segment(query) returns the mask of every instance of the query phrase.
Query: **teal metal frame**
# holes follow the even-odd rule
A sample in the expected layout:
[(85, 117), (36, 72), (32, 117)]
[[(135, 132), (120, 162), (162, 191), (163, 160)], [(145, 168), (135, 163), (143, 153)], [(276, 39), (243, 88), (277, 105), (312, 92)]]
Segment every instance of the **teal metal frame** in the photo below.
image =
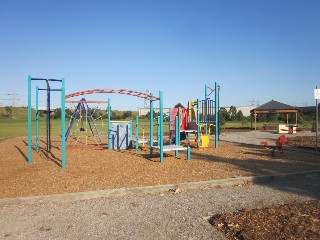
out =
[(39, 103), (38, 105), (39, 99), (39, 89), (37, 85), (36, 90), (36, 150), (38, 153), (39, 149), (39, 112), (38, 107)]
[[(28, 128), (28, 163), (31, 164), (32, 162), (32, 107), (31, 103), (32, 95), (32, 81), (50, 81), (61, 82), (61, 88), (59, 89), (55, 89), (55, 91), (60, 91), (61, 93), (61, 151), (62, 155), (61, 162), (61, 167), (64, 168), (66, 167), (66, 146), (64, 137), (65, 135), (65, 79), (63, 78), (60, 80), (55, 79), (33, 78), (30, 76), (28, 76), (28, 122), (27, 120)], [(39, 141), (38, 143), (39, 135), (39, 121), (38, 112), (39, 114), (38, 106), (39, 98), (38, 93), (39, 89), (37, 85), (36, 90), (36, 148), (37, 152), (39, 149)]]
[[(208, 107), (207, 102), (209, 99), (209, 95), (213, 92), (215, 93), (214, 100), (214, 104), (215, 124), (215, 148), (218, 148), (219, 144), (219, 95), (220, 87), (217, 82), (215, 82), (214, 87), (214, 89), (209, 88), (213, 91), (209, 94), (208, 95), (208, 90), (209, 86), (205, 85), (205, 102), (201, 101), (201, 104), (199, 99), (197, 99), (197, 109), (198, 115), (197, 115), (198, 135), (198, 144), (200, 144), (200, 112), (200, 108), (203, 110), (202, 114), (204, 117), (204, 119), (201, 119), (205, 124), (205, 134), (208, 134), (208, 124), (207, 111)], [(202, 104), (203, 104), (205, 105), (203, 107)]]
[(163, 138), (163, 91), (159, 91), (159, 100), (160, 116), (160, 143), (158, 140), (158, 144), (160, 147), (160, 162), (162, 163), (164, 160), (163, 142), (164, 139)]
[(110, 149), (111, 137), (111, 105), (110, 98), (108, 98), (108, 105), (107, 109), (108, 113), (108, 125), (107, 123), (108, 129), (108, 137), (107, 148)]
[(140, 117), (136, 116), (136, 124), (135, 128), (136, 126), (135, 130), (136, 134), (135, 135), (136, 139), (135, 143), (136, 141), (135, 145), (136, 143), (135, 148), (137, 153), (139, 149), (139, 118)]
[(133, 132), (133, 128), (132, 130), (133, 125), (133, 121), (131, 119), (130, 122), (130, 131), (129, 135), (130, 133), (129, 138), (129, 148), (132, 148)]
[(153, 94), (151, 92), (150, 95), (150, 111), (149, 109), (150, 113), (150, 145), (149, 143), (150, 149), (150, 155), (152, 155), (153, 151), (153, 100), (154, 102), (153, 98)]

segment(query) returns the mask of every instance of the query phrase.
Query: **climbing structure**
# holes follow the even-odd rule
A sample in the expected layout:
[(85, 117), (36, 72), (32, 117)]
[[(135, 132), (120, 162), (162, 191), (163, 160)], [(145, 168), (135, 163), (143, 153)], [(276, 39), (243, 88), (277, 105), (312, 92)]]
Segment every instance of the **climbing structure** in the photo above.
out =
[(92, 108), (89, 107), (89, 104), (98, 104), (100, 107), (100, 104), (107, 103), (107, 101), (88, 101), (83, 97), (80, 101), (72, 100), (66, 100), (66, 103), (71, 103), (76, 104), (74, 111), (70, 117), (69, 125), (65, 135), (65, 140), (68, 144), (69, 142), (68, 147), (99, 147), (101, 148), (106, 147), (106, 138), (103, 142), (103, 134), (107, 135), (106, 123), (105, 123), (107, 115), (106, 112), (98, 107)]
[[(46, 98), (47, 96), (46, 103), (46, 152), (47, 158), (51, 150), (51, 122), (50, 118), (51, 108), (51, 92), (57, 91), (61, 93), (61, 108), (59, 109), (65, 110), (65, 82), (64, 78), (60, 79), (37, 78), (33, 78), (30, 76), (28, 76), (28, 164), (32, 163), (32, 150), (33, 146), (32, 139), (32, 103), (31, 105), (32, 99), (32, 82), (46, 82), (46, 88), (41, 88), (36, 86), (36, 132), (35, 149), (38, 153), (39, 149), (39, 91), (46, 91)], [(61, 111), (61, 155), (62, 153), (61, 162), (61, 167), (64, 168), (66, 167), (65, 139), (65, 111)], [(55, 83), (59, 85), (59, 88), (52, 88), (49, 83)]]
[[(173, 151), (175, 151), (175, 156), (178, 156), (180, 150), (181, 151), (187, 151), (187, 160), (191, 160), (191, 150), (189, 146), (185, 147), (180, 145), (180, 138), (176, 137), (175, 142), (172, 144), (164, 145), (164, 127), (163, 129), (164, 124), (163, 103), (163, 92), (159, 90), (159, 98), (156, 100), (159, 100), (159, 110), (160, 115), (158, 118), (158, 135), (157, 146), (153, 146), (153, 105), (153, 98), (150, 102), (150, 141), (149, 139), (150, 147), (150, 154), (152, 154), (154, 149), (155, 150), (159, 150), (160, 152), (160, 162), (164, 162), (164, 152)], [(177, 115), (175, 120), (176, 126), (175, 125), (176, 132), (176, 136), (177, 136), (179, 131), (179, 127), (178, 123), (180, 122), (179, 115)]]
[[(209, 144), (210, 127), (214, 127), (215, 137), (215, 148), (218, 148), (219, 136), (219, 97), (220, 87), (216, 81), (213, 89), (205, 85), (205, 97), (203, 100), (197, 99), (198, 100), (189, 101), (188, 103), (189, 123), (193, 122), (196, 123), (198, 135), (198, 144), (202, 143), (201, 145), (207, 147)], [(209, 98), (214, 93), (214, 99)], [(203, 144), (206, 142), (208, 144)]]

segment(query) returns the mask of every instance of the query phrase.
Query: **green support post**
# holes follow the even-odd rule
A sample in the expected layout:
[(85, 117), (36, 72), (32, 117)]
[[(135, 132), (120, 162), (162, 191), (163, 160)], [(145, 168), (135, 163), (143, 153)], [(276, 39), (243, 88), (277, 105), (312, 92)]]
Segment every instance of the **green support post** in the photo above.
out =
[[(179, 124), (178, 117), (176, 114), (175, 121), (175, 145), (179, 145), (179, 134), (180, 136), (179, 131)], [(178, 156), (178, 152), (179, 151), (175, 150), (175, 156)]]
[(62, 168), (66, 168), (66, 148), (65, 131), (65, 79), (63, 78), (62, 77), (61, 95), (61, 142), (62, 160)]
[(39, 102), (38, 104), (39, 100), (39, 92), (38, 88), (39, 89), (37, 85), (36, 90), (36, 150), (38, 153), (39, 149), (39, 112), (38, 108)]
[(159, 143), (160, 140), (160, 116), (158, 116), (157, 119), (157, 137)]
[(132, 127), (133, 125), (132, 124), (132, 120), (130, 120), (130, 128), (129, 143), (129, 148), (133, 147), (132, 146), (133, 131)]
[(139, 118), (140, 117), (136, 116), (136, 126), (135, 130), (136, 136), (136, 142), (135, 149), (136, 147), (136, 152), (138, 152), (139, 142), (139, 125), (138, 127), (139, 122)]
[(149, 142), (150, 150), (150, 155), (152, 155), (153, 151), (153, 95), (154, 94), (150, 93), (150, 120), (149, 118), (150, 122), (150, 144)]
[(108, 141), (107, 146), (109, 150), (111, 146), (111, 144), (110, 146), (111, 142), (111, 122), (110, 124), (111, 118), (111, 109), (110, 98), (108, 98), (108, 105), (107, 109), (108, 113), (108, 125), (107, 123), (108, 129)]
[(208, 125), (207, 123), (208, 119), (207, 115), (208, 111), (208, 96), (207, 91), (208, 87), (209, 86), (205, 85), (205, 101), (201, 104), (204, 104), (204, 119), (203, 119), (205, 123), (205, 134), (208, 134)]
[(219, 142), (219, 89), (218, 89), (219, 87), (216, 81), (215, 84), (215, 148), (218, 148)]
[(31, 126), (32, 114), (31, 97), (31, 76), (28, 76), (28, 162), (29, 164), (32, 163), (32, 124)]
[(161, 91), (159, 91), (159, 97), (160, 113), (160, 144), (158, 141), (158, 143), (160, 147), (160, 162), (163, 162), (164, 160), (163, 142), (163, 92)]
[(187, 153), (187, 160), (191, 160), (191, 150), (190, 146), (188, 146)]
[(172, 124), (172, 110), (173, 109), (169, 108), (169, 137), (170, 135), (169, 143), (171, 146), (172, 142), (171, 138)]
[(199, 112), (200, 102), (198, 98), (197, 101), (197, 129), (198, 139), (197, 137), (198, 143), (198, 148), (200, 145), (201, 136), (200, 129), (200, 110)]

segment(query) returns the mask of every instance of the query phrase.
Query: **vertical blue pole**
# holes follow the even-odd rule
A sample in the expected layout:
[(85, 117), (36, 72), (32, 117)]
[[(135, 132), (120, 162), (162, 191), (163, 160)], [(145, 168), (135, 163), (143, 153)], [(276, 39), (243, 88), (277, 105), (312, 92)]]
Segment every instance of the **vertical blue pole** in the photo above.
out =
[(66, 79), (62, 78), (61, 96), (61, 140), (62, 158), (62, 168), (66, 168), (66, 147), (65, 130), (65, 80)]
[(180, 113), (181, 109), (179, 106), (178, 111), (178, 144), (176, 145), (180, 145), (180, 135), (181, 123), (180, 125), (181, 119), (181, 111)]
[(207, 90), (207, 85), (205, 85), (205, 101), (208, 97)]
[(197, 131), (198, 135), (198, 140), (197, 138), (198, 142), (198, 148), (200, 145), (200, 140), (201, 136), (200, 129), (200, 108), (199, 110), (200, 106), (200, 102), (198, 98), (197, 100), (197, 129), (198, 127)]
[(39, 96), (38, 97), (39, 93), (38, 86), (36, 88), (36, 151), (39, 151), (39, 112), (38, 108)]
[(132, 127), (133, 125), (132, 124), (132, 120), (130, 120), (130, 129), (129, 144), (130, 149), (132, 146), (133, 131)]
[(172, 110), (173, 109), (169, 108), (169, 137), (170, 135), (169, 143), (171, 146), (172, 142), (171, 138), (172, 124)]
[(157, 119), (157, 139), (159, 143), (160, 140), (160, 116), (158, 116)]
[(110, 98), (108, 98), (108, 111), (107, 109), (108, 113), (108, 126), (107, 124), (108, 128), (108, 141), (107, 146), (109, 150), (111, 147), (111, 124), (110, 120), (111, 122), (111, 109)]
[(159, 91), (159, 95), (160, 101), (159, 99), (160, 111), (160, 144), (159, 142), (160, 150), (160, 162), (163, 162), (164, 160), (163, 142), (163, 92), (161, 91)]
[[(175, 145), (178, 145), (176, 146), (180, 145), (180, 126), (181, 128), (180, 123), (180, 110), (181, 110), (179, 106), (178, 111), (176, 118), (176, 130)], [(178, 150), (175, 150), (175, 156), (178, 156), (179, 153)]]
[[(317, 112), (319, 112), (318, 99), (317, 97), (316, 99), (316, 125), (315, 123), (316, 131), (316, 152), (318, 152), (318, 117), (319, 113)], [(318, 89), (318, 88), (316, 85), (316, 89)]]
[(136, 136), (136, 142), (135, 149), (136, 147), (136, 152), (138, 152), (139, 142), (139, 124), (138, 126), (139, 122), (139, 118), (140, 117), (136, 116), (136, 126), (135, 130)]
[(217, 82), (215, 82), (215, 148), (218, 148), (219, 138), (219, 91), (218, 87), (219, 89)]
[(150, 147), (150, 155), (152, 155), (153, 149), (153, 95), (154, 94), (150, 93), (150, 116), (149, 114), (150, 118), (149, 120), (150, 122), (150, 145), (149, 143)]
[(207, 88), (208, 88), (206, 84), (205, 86), (205, 99), (204, 99), (205, 101), (203, 102), (204, 106), (204, 113), (205, 129), (205, 134), (208, 134), (207, 121), (208, 121), (207, 117), (208, 109), (208, 99)]
[(29, 164), (32, 163), (32, 127), (31, 123), (32, 115), (31, 96), (31, 76), (28, 76), (28, 162)]
[(47, 85), (47, 97), (46, 114), (46, 144), (47, 157), (48, 159), (49, 150), (50, 152), (49, 147), (49, 130), (50, 126), (49, 128), (50, 120), (50, 92), (49, 85), (48, 81), (46, 81)]

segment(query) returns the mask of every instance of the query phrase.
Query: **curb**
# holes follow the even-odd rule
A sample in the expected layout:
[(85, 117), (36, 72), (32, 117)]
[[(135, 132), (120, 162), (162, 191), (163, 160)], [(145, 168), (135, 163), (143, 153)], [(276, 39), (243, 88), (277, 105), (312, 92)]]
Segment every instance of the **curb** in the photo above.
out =
[(6, 198), (0, 199), (0, 206), (12, 205), (29, 204), (75, 201), (86, 200), (109, 197), (119, 197), (131, 195), (167, 193), (172, 189), (174, 193), (176, 189), (185, 190), (191, 190), (200, 188), (221, 187), (240, 185), (248, 183), (259, 184), (264, 183), (277, 182), (286, 180), (293, 181), (301, 181), (308, 177), (320, 177), (320, 170), (315, 170), (313, 171), (300, 172), (283, 174), (268, 175), (245, 177), (239, 177), (206, 181), (185, 183), (169, 184), (165, 185), (151, 186), (123, 188), (82, 192), (59, 194), (52, 195), (36, 196), (13, 198)]

